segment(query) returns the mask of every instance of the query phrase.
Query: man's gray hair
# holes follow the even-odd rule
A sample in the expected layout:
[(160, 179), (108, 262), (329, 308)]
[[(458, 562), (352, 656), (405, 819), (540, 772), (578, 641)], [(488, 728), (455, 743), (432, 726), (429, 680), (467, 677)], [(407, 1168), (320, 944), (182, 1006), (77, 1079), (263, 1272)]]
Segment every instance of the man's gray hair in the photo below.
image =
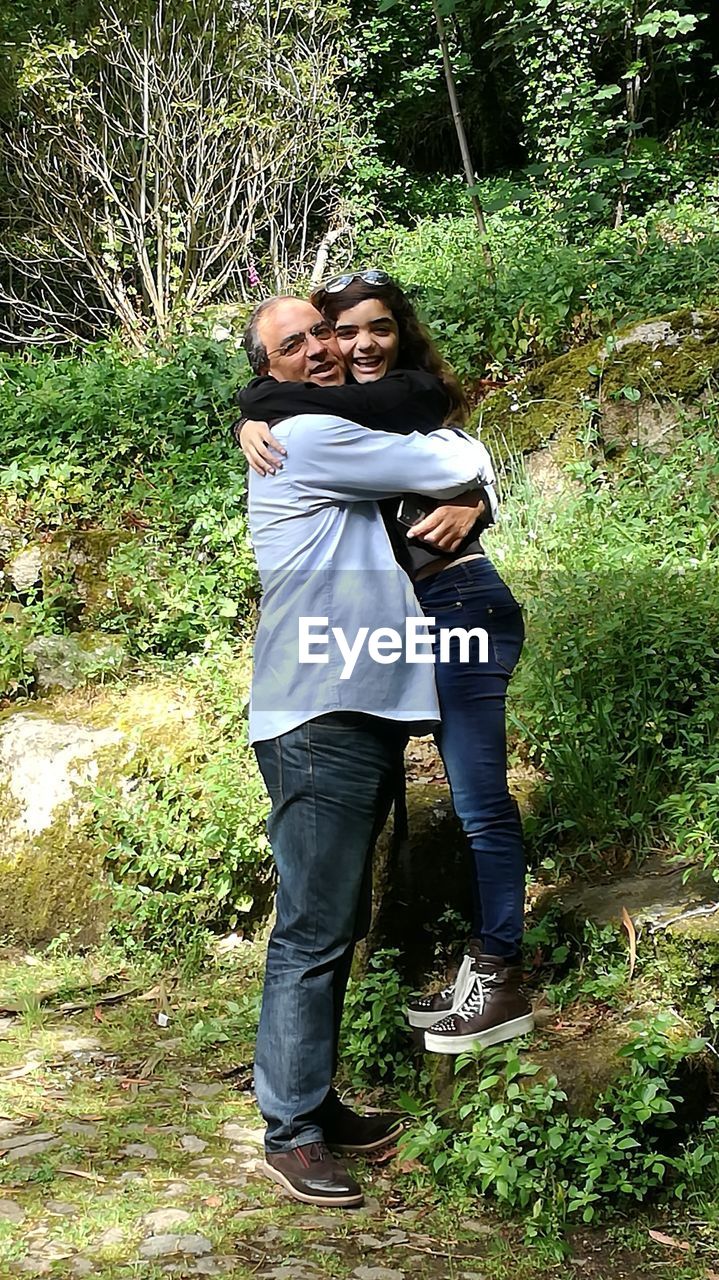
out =
[(243, 337), (243, 344), (251, 368), (254, 374), (259, 375), (266, 371), (268, 363), (268, 354), (265, 346), (258, 335), (258, 327), (261, 317), (283, 301), (303, 301), (291, 295), (279, 295), (263, 301), (257, 305), (251, 314), (246, 326)]
[(243, 337), (243, 344), (253, 374), (260, 375), (266, 370), (268, 360), (267, 350), (258, 333), (258, 323), (262, 315), (272, 308), (276, 301), (276, 298), (269, 298), (257, 305), (251, 314), (246, 326)]

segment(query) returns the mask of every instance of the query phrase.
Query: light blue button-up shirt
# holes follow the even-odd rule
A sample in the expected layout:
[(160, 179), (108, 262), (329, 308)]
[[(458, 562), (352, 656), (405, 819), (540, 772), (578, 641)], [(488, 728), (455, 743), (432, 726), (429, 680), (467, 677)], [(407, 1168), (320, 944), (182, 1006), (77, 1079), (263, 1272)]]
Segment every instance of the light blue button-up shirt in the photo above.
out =
[(401, 436), (370, 429), (334, 416), (304, 414), (273, 425), (273, 433), (289, 450), (281, 472), (264, 478), (250, 472), (248, 519), (264, 592), (255, 644), (250, 711), (250, 742), (276, 737), (319, 715), (337, 711), (362, 712), (425, 728), (439, 720), (431, 645), (423, 615), (407, 575), (398, 565), (375, 500), (406, 491), (446, 499), (477, 485), (492, 485), (494, 478), (486, 449), (454, 428)]

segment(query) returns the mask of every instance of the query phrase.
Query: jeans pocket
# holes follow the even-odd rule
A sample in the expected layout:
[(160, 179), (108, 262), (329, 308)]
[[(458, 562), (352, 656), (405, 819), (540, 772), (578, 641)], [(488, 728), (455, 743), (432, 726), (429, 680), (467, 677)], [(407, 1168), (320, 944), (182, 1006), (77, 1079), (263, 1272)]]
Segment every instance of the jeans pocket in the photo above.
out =
[(516, 601), (510, 604), (487, 607), (487, 628), (496, 662), (509, 674), (513, 672), (519, 660), (522, 651), (525, 635), (525, 627), (521, 607)]
[(256, 741), (254, 748), (259, 768), (265, 784), (266, 789), (274, 807), (280, 804), (284, 797), (284, 782), (283, 749), (282, 744), (278, 738)]

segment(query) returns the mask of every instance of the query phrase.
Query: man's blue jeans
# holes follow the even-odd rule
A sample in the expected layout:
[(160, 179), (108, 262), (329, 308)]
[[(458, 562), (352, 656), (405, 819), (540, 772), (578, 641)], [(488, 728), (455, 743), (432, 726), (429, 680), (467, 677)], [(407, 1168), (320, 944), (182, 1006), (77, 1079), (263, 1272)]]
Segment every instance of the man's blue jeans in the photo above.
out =
[(340, 1022), (355, 942), (366, 933), (370, 921), (372, 852), (395, 795), (407, 734), (399, 724), (358, 713), (331, 713), (305, 723), (279, 737), (254, 744), (257, 759), (272, 802), (268, 831), (279, 876), (275, 924), (270, 939), (255, 1062), (255, 1087), (258, 1104), (267, 1124), (266, 1149), (274, 1153), (322, 1139), (322, 1113), (332, 1106), (331, 1082), (336, 1068)]
[(452, 641), (449, 663), (436, 662), (435, 671), (442, 720), (436, 738), (449, 780), (454, 808), (468, 838), (473, 856), (473, 932), (487, 954), (511, 956), (521, 947), (525, 889), (525, 863), (521, 825), (516, 803), (508, 791), (505, 710), (507, 687), (524, 642), (522, 610), (488, 558), (482, 557), (451, 567), (415, 583), (415, 590), (425, 614), (435, 618), (434, 634), (441, 628), (483, 628), (489, 635), (487, 663), (478, 662), (477, 641), (472, 641), (471, 662), (461, 662), (458, 641)]

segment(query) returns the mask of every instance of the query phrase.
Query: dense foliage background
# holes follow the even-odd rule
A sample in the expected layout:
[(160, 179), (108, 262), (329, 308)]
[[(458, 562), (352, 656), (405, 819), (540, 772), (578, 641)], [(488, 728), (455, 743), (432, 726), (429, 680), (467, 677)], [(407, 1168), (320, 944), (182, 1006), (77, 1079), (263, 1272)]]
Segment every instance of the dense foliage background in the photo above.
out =
[[(669, 10), (650, 0), (441, 0), (436, 13), (430, 0), (347, 0), (317, 9), (289, 0), (273, 7), (202, 0), (45, 7), (5, 0), (2, 15), (6, 38), (0, 56), (0, 109), (4, 137), (0, 173), (5, 212), (0, 240), (0, 301), (6, 340), (101, 338), (116, 328), (137, 348), (191, 326), (211, 303), (251, 303), (272, 289), (304, 284), (314, 264), (338, 269), (351, 260), (387, 259), (411, 283), (466, 374), (555, 348), (633, 306), (639, 311), (671, 294), (703, 291), (715, 278), (715, 259), (706, 242), (716, 213), (718, 15), (684, 0)], [(473, 241), (466, 185), (456, 176), (461, 166), (434, 22), (444, 13), (447, 46), (486, 217), (497, 279), (493, 283)], [(464, 330), (454, 351), (455, 324)]]
[[(249, 646), (258, 586), (245, 522), (245, 463), (230, 438), (236, 391), (248, 370), (235, 338), (255, 301), (355, 264), (385, 266), (404, 283), (477, 404), (493, 389), (575, 349), (579, 368), (598, 358), (581, 347), (600, 338), (609, 350), (624, 323), (701, 307), (716, 345), (719, 303), (719, 11), (696, 0), (444, 0), (272, 0), (143, 0), (45, 4), (0, 0), (0, 605), (0, 708), (9, 714), (39, 692), (31, 644), (90, 628), (123, 640), (128, 683), (163, 677), (182, 685), (198, 710), (190, 746), (151, 742), (137, 755), (134, 776), (95, 793), (88, 837), (103, 853), (114, 896), (113, 930), (126, 950), (148, 948), (198, 965), (212, 935), (264, 919), (272, 893), (261, 786), (243, 732)], [(534, 795), (527, 831), (532, 871), (546, 882), (678, 851), (690, 877), (704, 870), (719, 879), (717, 493), (717, 391), (709, 379), (700, 399), (676, 403), (670, 447), (660, 451), (629, 439), (618, 457), (605, 457), (596, 434), (598, 403), (586, 397), (562, 496), (533, 486), (520, 457), (502, 458), (506, 514), (490, 550), (527, 609), (530, 639), (512, 691), (512, 764), (533, 777)], [(593, 1119), (569, 1119), (555, 1078), (537, 1082), (533, 1065), (502, 1049), (458, 1083), (450, 1121), (419, 1107), (412, 1151), (452, 1193), (479, 1187), (543, 1223), (592, 1218), (599, 1200), (642, 1200), (672, 1177), (680, 1195), (718, 1173), (714, 1122), (679, 1150), (677, 1078), (702, 1043), (657, 1019), (634, 1030), (623, 1076), (600, 1096)], [(404, 992), (392, 954), (378, 957), (352, 993), (348, 1051), (356, 1084), (418, 1084), (399, 1030)], [(552, 918), (534, 927), (535, 954), (550, 958), (556, 1007), (576, 999), (623, 1017), (627, 952), (611, 928), (569, 940)], [(716, 1033), (719, 953), (706, 944), (703, 972), (641, 954), (647, 993), (661, 988), (705, 1035)], [(438, 40), (440, 18), (475, 172), (465, 181)], [(43, 579), (18, 588), (7, 565), (18, 550), (42, 553)], [(92, 543), (102, 549), (92, 598), (66, 548)], [(629, 404), (652, 400), (652, 385), (629, 382), (615, 393)], [(475, 220), (478, 199), (489, 228), (485, 245)], [(92, 678), (111, 681), (118, 673), (98, 667)]]

